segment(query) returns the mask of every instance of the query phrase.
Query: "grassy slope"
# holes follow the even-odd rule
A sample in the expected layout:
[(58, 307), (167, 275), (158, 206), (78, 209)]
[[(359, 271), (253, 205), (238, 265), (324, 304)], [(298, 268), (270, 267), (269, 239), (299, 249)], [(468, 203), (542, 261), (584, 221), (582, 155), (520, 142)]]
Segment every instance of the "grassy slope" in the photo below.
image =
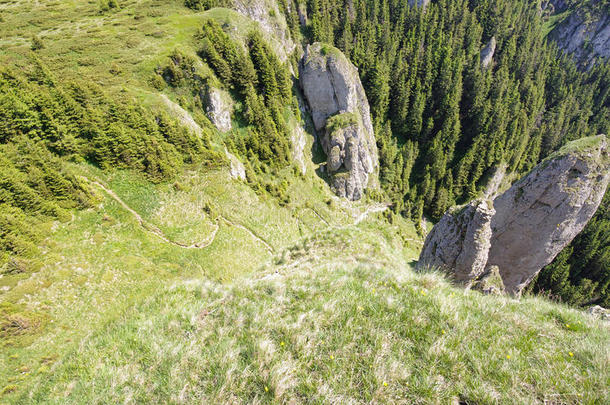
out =
[[(141, 226), (133, 215), (98, 187), (99, 203), (94, 209), (76, 213), (71, 223), (54, 225), (54, 234), (45, 242), (41, 268), (36, 273), (5, 275), (0, 278), (0, 319), (9, 332), (0, 335), (0, 403), (54, 401), (58, 403), (159, 402), (204, 399), (213, 402), (251, 402), (305, 396), (341, 402), (348, 398), (393, 402), (406, 395), (414, 398), (441, 399), (457, 396), (491, 403), (495, 396), (532, 402), (557, 393), (567, 402), (578, 402), (577, 392), (599, 400), (608, 395), (608, 329), (577, 312), (539, 300), (512, 301), (453, 290), (436, 275), (414, 275), (409, 268), (421, 244), (412, 225), (401, 220), (392, 226), (374, 214), (362, 216), (372, 203), (349, 204), (331, 197), (326, 185), (311, 172), (291, 185), (292, 205), (281, 209), (274, 201), (256, 196), (247, 186), (229, 179), (227, 172), (206, 172), (194, 167), (174, 181), (154, 186), (130, 172), (106, 173), (82, 164), (72, 168), (79, 175), (98, 180), (171, 240), (188, 244), (203, 240), (219, 225), (214, 241), (204, 249), (184, 249), (164, 241)], [(99, 14), (99, 1), (38, 0), (0, 0), (0, 62), (18, 65), (34, 34), (42, 38), (45, 48), (36, 52), (59, 77), (87, 77), (111, 92), (126, 89), (147, 104), (161, 103), (148, 83), (153, 71), (178, 46), (184, 53), (194, 53), (193, 35), (206, 14), (185, 10), (178, 0), (120, 0), (121, 9)], [(218, 19), (227, 19), (227, 12), (217, 9), (207, 13)], [(271, 254), (257, 238), (265, 240), (274, 250)], [(282, 275), (253, 280), (277, 272)]]

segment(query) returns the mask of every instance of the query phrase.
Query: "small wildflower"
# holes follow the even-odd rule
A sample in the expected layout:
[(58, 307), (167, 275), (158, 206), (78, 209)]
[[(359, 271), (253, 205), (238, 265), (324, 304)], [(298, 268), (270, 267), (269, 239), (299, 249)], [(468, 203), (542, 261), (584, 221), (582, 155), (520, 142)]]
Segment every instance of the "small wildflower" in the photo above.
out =
[(372, 290), (372, 293), (376, 293), (374, 292), (376, 291), (374, 287)]
[(426, 294), (427, 293), (423, 290), (422, 289), (421, 294), (425, 296)]
[(445, 334), (445, 330), (442, 330), (442, 334)]
[(569, 352), (569, 356), (572, 357), (573, 357), (573, 353), (571, 352)]
[(358, 306), (357, 308), (359, 311), (363, 311), (363, 307), (362, 306)]
[(383, 386), (387, 387), (388, 385), (388, 383), (384, 381), (383, 384)]
[(334, 355), (330, 355), (330, 359), (333, 360), (334, 360)]
[(510, 359), (512, 357), (510, 355), (506, 355), (506, 359)]
[(565, 324), (566, 328), (570, 328), (570, 325), (569, 324)]
[(269, 390), (268, 386), (265, 386), (264, 388), (265, 392), (268, 392)]
[(280, 345), (283, 346), (285, 345), (285, 342), (283, 341), (281, 341)]

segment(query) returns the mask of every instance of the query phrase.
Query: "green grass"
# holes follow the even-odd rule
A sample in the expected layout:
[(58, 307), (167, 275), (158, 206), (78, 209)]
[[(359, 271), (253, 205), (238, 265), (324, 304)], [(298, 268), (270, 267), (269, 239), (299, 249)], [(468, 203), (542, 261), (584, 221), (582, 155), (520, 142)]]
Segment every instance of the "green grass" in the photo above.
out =
[(307, 266), (261, 280), (241, 279), (228, 286), (201, 280), (178, 282), (158, 293), (150, 296), (86, 339), (76, 350), (56, 364), (52, 373), (43, 373), (17, 402), (76, 403), (141, 402), (148, 403), (258, 403), (262, 402), (367, 403), (450, 403), (457, 400), (472, 403), (605, 403), (608, 399), (608, 328), (575, 310), (532, 297), (517, 301), (504, 297), (489, 297), (451, 287), (437, 274), (417, 275), (407, 268), (393, 267), (374, 260), (370, 263), (341, 264), (336, 262)]
[[(608, 327), (578, 311), (537, 298), (515, 301), (505, 297), (487, 297), (453, 288), (438, 274), (415, 274), (409, 266), (418, 256), (422, 242), (413, 224), (399, 217), (388, 223), (374, 201), (347, 202), (331, 195), (327, 185), (315, 174), (311, 154), (313, 137), (307, 136), (305, 154), (307, 174), (296, 176), (289, 167), (277, 177), (289, 179), (290, 202), (282, 207), (269, 194), (258, 195), (243, 182), (230, 179), (226, 169), (218, 170), (190, 167), (170, 181), (153, 184), (131, 171), (103, 171), (86, 164), (69, 164), (76, 175), (103, 183), (150, 226), (158, 229), (170, 242), (163, 240), (101, 188), (91, 185), (96, 196), (93, 208), (73, 212), (71, 221), (46, 223), (50, 236), (42, 243), (41, 254), (24, 268), (0, 274), (0, 403), (227, 403), (310, 402), (445, 403), (458, 400), (474, 403), (602, 403), (608, 401)], [(24, 63), (33, 35), (40, 37), (44, 47), (35, 53), (62, 79), (85, 78), (101, 85), (109, 93), (127, 91), (149, 108), (166, 108), (149, 79), (175, 49), (187, 55), (196, 54), (194, 35), (205, 17), (236, 28), (230, 31), (242, 37), (258, 25), (226, 8), (197, 13), (183, 8), (181, 0), (119, 0), (121, 8), (100, 13), (99, 1), (53, 0), (0, 0), (0, 63), (17, 66)], [(171, 242), (191, 244), (208, 238), (218, 228), (211, 243), (203, 249), (185, 249)], [(166, 88), (169, 97), (179, 102), (191, 94)], [(199, 113), (190, 111), (201, 126), (206, 121)], [(287, 119), (292, 127), (298, 119), (291, 115)]]

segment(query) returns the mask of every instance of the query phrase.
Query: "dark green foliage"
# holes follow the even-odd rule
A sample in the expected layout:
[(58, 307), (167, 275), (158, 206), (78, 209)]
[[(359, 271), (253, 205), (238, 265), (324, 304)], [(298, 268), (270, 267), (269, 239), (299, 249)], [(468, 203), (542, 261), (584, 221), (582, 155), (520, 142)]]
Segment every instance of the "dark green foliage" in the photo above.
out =
[(255, 159), (277, 169), (291, 164), (290, 157), (289, 130), (286, 126), (284, 113), (287, 105), (291, 105), (292, 93), (292, 85), (288, 67), (282, 65), (259, 33), (253, 32), (249, 35), (246, 42), (248, 54), (244, 54), (242, 47), (231, 39), (214, 20), (206, 20), (199, 35), (202, 43), (200, 54), (204, 61), (208, 63), (225, 86), (234, 91), (243, 108), (239, 112), (248, 127), (245, 133), (232, 133), (233, 145), (240, 145), (233, 151), (248, 160)]
[(37, 244), (46, 233), (42, 230), (41, 222), (54, 219), (66, 221), (71, 217), (70, 209), (87, 207), (91, 202), (91, 194), (85, 186), (65, 169), (64, 162), (49, 152), (42, 141), (34, 142), (24, 135), (19, 135), (10, 142), (0, 144), (0, 268), (9, 258), (9, 254), (30, 257), (37, 253)]
[(194, 10), (207, 10), (216, 7), (225, 7), (229, 5), (229, 2), (226, 0), (185, 0), (184, 2), (185, 6)]
[(36, 244), (44, 234), (39, 224), (52, 219), (66, 220), (71, 217), (70, 209), (86, 207), (91, 199), (88, 188), (66, 170), (65, 160), (81, 161), (86, 160), (106, 169), (128, 168), (144, 172), (151, 181), (160, 181), (171, 178), (183, 165), (201, 162), (212, 164), (223, 161), (211, 148), (209, 133), (198, 137), (162, 113), (155, 115), (141, 107), (127, 96), (108, 98), (101, 89), (89, 82), (64, 83), (53, 77), (39, 60), (32, 58), (29, 69), (18, 72), (7, 69), (0, 70), (0, 204), (2, 208), (0, 218), (0, 265), (8, 259), (7, 254), (32, 255)]
[[(459, 1), (442, 0), (432, 2), (425, 11), (417, 7), (407, 7), (403, 1), (356, 0), (349, 3), (339, 0), (308, 0), (311, 40), (330, 42), (344, 51), (358, 68), (369, 100), (382, 157), (382, 185), (392, 198), (395, 206), (408, 216), (407, 207), (417, 205), (423, 197), (426, 214), (436, 220), (452, 203), (464, 201), (484, 185), (483, 176), (501, 161), (508, 162), (510, 171), (525, 172), (546, 155), (568, 140), (608, 131), (609, 126), (608, 93), (610, 70), (607, 66), (599, 66), (586, 73), (579, 72), (571, 61), (542, 40), (542, 21), (535, 8), (513, 0)], [(486, 69), (481, 68), (479, 52), (493, 35), (498, 43), (493, 65)], [(418, 195), (409, 192), (415, 184), (421, 186)], [(403, 182), (403, 168), (409, 173)]]
[(44, 44), (40, 37), (38, 36), (34, 36), (32, 37), (31, 50), (34, 51), (39, 50), (44, 48)]

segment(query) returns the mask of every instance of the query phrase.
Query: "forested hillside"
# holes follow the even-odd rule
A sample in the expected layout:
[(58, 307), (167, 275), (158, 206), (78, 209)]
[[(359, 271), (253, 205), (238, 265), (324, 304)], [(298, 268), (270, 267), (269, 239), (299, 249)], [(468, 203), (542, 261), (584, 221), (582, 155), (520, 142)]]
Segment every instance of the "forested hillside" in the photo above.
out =
[[(356, 0), (352, 1), (308, 0), (309, 23), (306, 34), (313, 40), (331, 42), (347, 54), (359, 69), (371, 106), (380, 153), (382, 186), (393, 201), (395, 211), (419, 221), (422, 213), (435, 221), (452, 205), (463, 202), (477, 195), (494, 166), (506, 163), (510, 173), (523, 173), (567, 141), (600, 133), (608, 133), (610, 128), (610, 65), (600, 64), (585, 72), (579, 71), (572, 60), (544, 38), (544, 21), (537, 1), (489, 0), (441, 0), (430, 3), (426, 8), (406, 7), (402, 1)], [(587, 289), (580, 298), (564, 289), (555, 293), (570, 301), (581, 304), (601, 296), (607, 301), (610, 263), (604, 253), (609, 244), (598, 227), (607, 221), (600, 213), (585, 232), (591, 239), (584, 249), (590, 252), (587, 261), (594, 260), (601, 270), (594, 270), (580, 260), (572, 259), (569, 287), (573, 290)], [(485, 67), (481, 60), (481, 51), (493, 38), (497, 44), (491, 63)], [(554, 291), (557, 283), (546, 284), (541, 278), (537, 288)], [(581, 284), (583, 277), (594, 281)]]

